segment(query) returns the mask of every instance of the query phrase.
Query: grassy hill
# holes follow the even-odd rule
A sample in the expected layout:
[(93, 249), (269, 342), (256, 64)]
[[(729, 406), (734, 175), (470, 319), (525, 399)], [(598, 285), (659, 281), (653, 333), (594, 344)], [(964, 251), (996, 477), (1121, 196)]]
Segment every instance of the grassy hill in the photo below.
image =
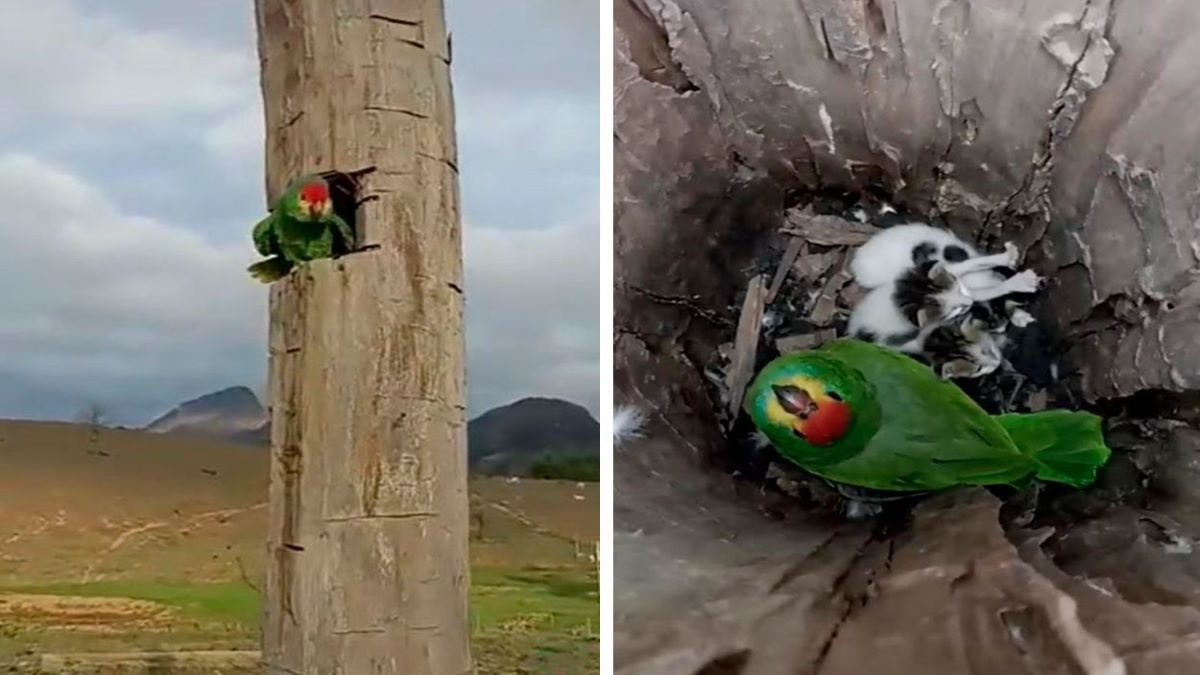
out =
[[(259, 591), (264, 572), (268, 454), (259, 448), (188, 437), (57, 423), (0, 421), (0, 590), (0, 662), (21, 652), (113, 652), (147, 650), (245, 650), (258, 648)], [(598, 491), (596, 483), (481, 478), (471, 481), (472, 620), (480, 672), (596, 672), (598, 606), (594, 568), (588, 559), (599, 531)]]

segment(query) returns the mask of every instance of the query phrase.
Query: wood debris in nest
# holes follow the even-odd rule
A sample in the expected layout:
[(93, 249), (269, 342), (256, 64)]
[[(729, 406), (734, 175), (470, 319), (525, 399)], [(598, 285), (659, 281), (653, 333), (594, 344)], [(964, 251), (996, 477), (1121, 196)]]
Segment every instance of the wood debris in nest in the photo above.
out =
[(726, 381), (730, 394), (729, 407), (730, 419), (736, 418), (745, 391), (753, 377), (760, 333), (762, 328), (767, 292), (765, 275), (758, 275), (752, 279), (746, 294), (738, 324), (730, 366), (726, 376)]
[(825, 246), (843, 246), (858, 247), (882, 230), (876, 227), (852, 221), (834, 215), (814, 215), (803, 209), (792, 208), (785, 215), (786, 224), (781, 231), (786, 234), (801, 238), (808, 243)]
[(730, 423), (739, 416), (742, 399), (758, 365), (761, 347), (784, 353), (817, 347), (839, 336), (835, 324), (844, 317), (852, 305), (846, 301), (858, 296), (849, 268), (852, 252), (848, 247), (860, 245), (879, 229), (830, 215), (816, 215), (805, 209), (793, 208), (786, 214), (784, 227), (780, 231), (784, 236), (784, 249), (781, 258), (752, 278), (743, 297), (734, 340), (718, 348), (718, 361), (724, 365), (713, 370), (710, 378), (718, 389)]

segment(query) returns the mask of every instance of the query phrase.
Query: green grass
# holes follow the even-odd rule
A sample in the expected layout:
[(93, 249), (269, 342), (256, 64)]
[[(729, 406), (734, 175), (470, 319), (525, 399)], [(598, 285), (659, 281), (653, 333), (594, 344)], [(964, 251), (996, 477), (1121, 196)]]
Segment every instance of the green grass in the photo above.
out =
[[(481, 673), (598, 673), (598, 584), (594, 572), (576, 568), (519, 570), (492, 568), (472, 569), (471, 608), (473, 651)], [(177, 619), (166, 632), (91, 634), (59, 630), (51, 626), (30, 627), (0, 622), (0, 654), (33, 648), (39, 651), (103, 651), (127, 649), (186, 649), (204, 645), (248, 649), (258, 648), (261, 596), (244, 582), (190, 583), (126, 581), (90, 582), (1, 587), (3, 592), (40, 595), (127, 598), (156, 602), (172, 609)]]
[(226, 623), (257, 626), (261, 616), (259, 593), (243, 582), (193, 583), (168, 583), (133, 581), (98, 581), (87, 583), (70, 583), (4, 588), (0, 591), (30, 594), (90, 597), (128, 598), (155, 602), (176, 609), (182, 617), (197, 621)]
[(594, 673), (599, 671), (598, 632), (598, 586), (595, 574), (579, 570), (509, 570), (484, 568), (472, 570), (471, 613), (474, 654), (482, 673), (518, 672), (539, 673)]

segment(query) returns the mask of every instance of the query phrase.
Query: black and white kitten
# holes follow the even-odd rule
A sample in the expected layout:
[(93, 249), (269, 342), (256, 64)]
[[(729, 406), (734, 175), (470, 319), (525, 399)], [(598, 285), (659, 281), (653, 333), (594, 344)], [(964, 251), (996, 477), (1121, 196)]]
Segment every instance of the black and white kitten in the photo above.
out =
[(978, 377), (994, 371), (1003, 361), (1002, 350), (1009, 325), (1025, 326), (1034, 319), (1024, 308), (1040, 285), (1040, 278), (1031, 271), (1015, 272), (1019, 252), (1009, 243), (1002, 254), (984, 256), (950, 232), (918, 223), (891, 227), (872, 238), (857, 251), (850, 267), (860, 285), (870, 289), (851, 313), (848, 329), (850, 336), (884, 345), (931, 362), (943, 377)]

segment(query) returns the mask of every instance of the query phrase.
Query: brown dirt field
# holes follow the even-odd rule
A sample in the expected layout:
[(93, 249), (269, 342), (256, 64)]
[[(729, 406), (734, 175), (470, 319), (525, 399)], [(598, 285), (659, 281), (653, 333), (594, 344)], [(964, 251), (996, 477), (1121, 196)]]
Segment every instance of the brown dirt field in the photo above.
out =
[[(207, 440), (118, 430), (93, 431), (81, 425), (0, 420), (0, 575), (0, 671), (108, 675), (159, 672), (184, 673), (257, 673), (257, 633), (253, 593), (248, 612), (225, 606), (196, 611), (189, 602), (245, 598), (248, 587), (261, 588), (264, 575), (268, 450)], [(484, 621), (475, 638), (481, 672), (594, 672), (598, 648), (593, 627), (542, 625), (551, 610), (576, 620), (589, 605), (556, 597), (558, 586), (517, 583), (510, 597), (499, 597), (508, 574), (537, 574), (536, 570), (562, 570), (571, 579), (587, 578), (599, 524), (598, 485), (569, 482), (480, 478), (471, 481), (472, 523), (470, 546), (474, 579), (484, 586), (473, 590), (475, 621)], [(226, 585), (214, 590), (189, 588), (200, 581)], [(236, 621), (218, 616), (243, 616)]]
[[(225, 444), (211, 440), (104, 429), (93, 440), (90, 429), (82, 425), (0, 420), (0, 535), (0, 585), (96, 581), (153, 576), (161, 580), (215, 581), (247, 577), (258, 579), (264, 564), (268, 454), (265, 449)], [(599, 537), (598, 484), (531, 480), (510, 483), (502, 478), (481, 478), (471, 481), (472, 507), (484, 525), (484, 537), (471, 536), (475, 561), (491, 565), (538, 562), (550, 565), (575, 563), (574, 540), (585, 550)]]
[(0, 595), (0, 623), (6, 620), (19, 621), (26, 625), (34, 624), (61, 629), (107, 632), (132, 629), (145, 630), (166, 625), (170, 619), (170, 612), (159, 603), (121, 598), (82, 597), (9, 593)]

